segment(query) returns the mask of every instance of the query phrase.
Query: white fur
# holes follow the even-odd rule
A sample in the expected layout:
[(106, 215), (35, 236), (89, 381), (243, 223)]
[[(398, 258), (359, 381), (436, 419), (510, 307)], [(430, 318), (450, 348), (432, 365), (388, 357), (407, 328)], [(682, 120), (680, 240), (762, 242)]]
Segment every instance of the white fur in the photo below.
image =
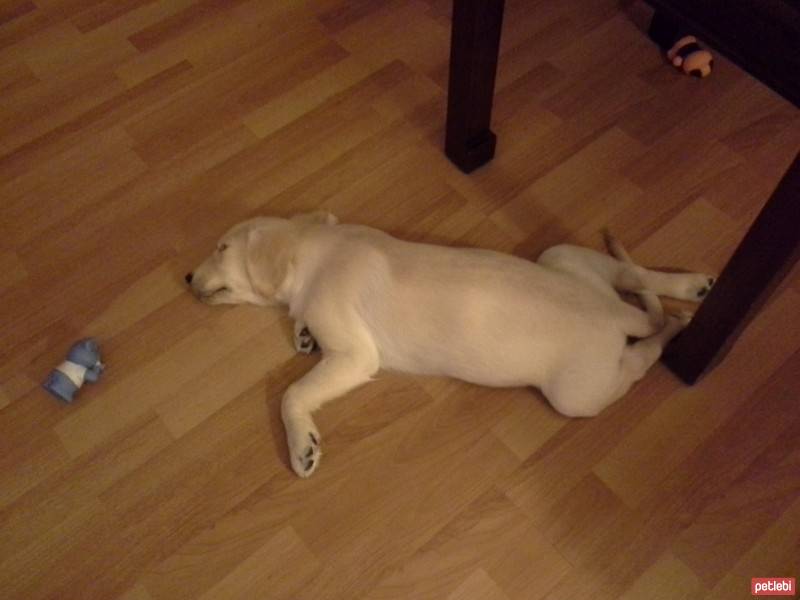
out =
[[(337, 224), (333, 216), (314, 214), (290, 219), (260, 218), (236, 226), (220, 240), (219, 250), (194, 271), (192, 291), (207, 303), (285, 304), (296, 321), (296, 337), (306, 325), (324, 354), (318, 365), (286, 391), (282, 406), (292, 466), (304, 478), (317, 468), (321, 454), (319, 433), (311, 416), (321, 405), (370, 380), (382, 368), (420, 374), (445, 375), (488, 386), (534, 386), (540, 388), (555, 409), (566, 416), (593, 416), (624, 394), (658, 358), (663, 347), (687, 321), (645, 312), (621, 300), (615, 289), (633, 291), (652, 302), (655, 294), (698, 301), (712, 282), (707, 275), (659, 273), (632, 264), (626, 254), (619, 260), (582, 247), (559, 245), (544, 252), (536, 263), (498, 252), (404, 242), (370, 227)], [(630, 345), (629, 338), (645, 338)]]

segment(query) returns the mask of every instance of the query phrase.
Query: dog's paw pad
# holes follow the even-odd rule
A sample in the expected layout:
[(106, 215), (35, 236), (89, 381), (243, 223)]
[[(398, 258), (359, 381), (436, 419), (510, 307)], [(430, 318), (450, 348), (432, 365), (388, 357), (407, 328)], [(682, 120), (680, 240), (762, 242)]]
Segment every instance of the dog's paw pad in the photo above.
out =
[(307, 327), (303, 327), (295, 332), (295, 340), (294, 340), (296, 351), (303, 354), (312, 354), (318, 347), (316, 341)]
[(706, 282), (697, 292), (697, 297), (700, 299), (704, 298), (710, 291), (714, 284), (716, 280), (712, 277), (707, 277)]
[(692, 302), (700, 302), (707, 296), (717, 279), (711, 275), (699, 273), (678, 273), (671, 277), (675, 286), (669, 291), (663, 294), (677, 299)]
[(303, 478), (309, 477), (314, 472), (320, 461), (321, 455), (321, 449), (318, 437), (309, 431), (307, 445), (299, 452), (292, 456), (292, 464), (293, 468), (298, 475)]

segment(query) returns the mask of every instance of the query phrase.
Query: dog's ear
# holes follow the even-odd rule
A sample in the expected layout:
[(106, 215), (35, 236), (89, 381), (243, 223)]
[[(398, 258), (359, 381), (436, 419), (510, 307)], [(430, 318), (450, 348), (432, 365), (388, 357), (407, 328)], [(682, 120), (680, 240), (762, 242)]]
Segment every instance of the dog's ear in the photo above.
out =
[(291, 218), (292, 222), (303, 224), (319, 224), (336, 225), (339, 221), (332, 213), (325, 211), (315, 211), (310, 213), (304, 213), (296, 215)]
[(278, 229), (266, 228), (252, 228), (247, 235), (246, 258), (246, 269), (253, 289), (267, 301), (274, 301), (276, 294), (290, 272), (297, 239), (294, 228), (287, 227)]

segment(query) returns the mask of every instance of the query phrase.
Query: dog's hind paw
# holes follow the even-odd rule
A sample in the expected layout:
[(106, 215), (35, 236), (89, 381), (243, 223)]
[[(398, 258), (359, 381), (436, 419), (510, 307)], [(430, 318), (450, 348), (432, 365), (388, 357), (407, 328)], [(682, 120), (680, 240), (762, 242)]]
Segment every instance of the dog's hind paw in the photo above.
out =
[(716, 282), (716, 278), (714, 277), (704, 275), (705, 281), (701, 283), (700, 287), (696, 290), (695, 294), (697, 299), (701, 299), (705, 297)]
[(676, 299), (694, 302), (698, 302), (704, 299), (710, 291), (717, 279), (711, 275), (696, 273), (687, 273), (685, 274), (677, 274), (675, 278), (676, 287), (673, 294), (668, 294)]

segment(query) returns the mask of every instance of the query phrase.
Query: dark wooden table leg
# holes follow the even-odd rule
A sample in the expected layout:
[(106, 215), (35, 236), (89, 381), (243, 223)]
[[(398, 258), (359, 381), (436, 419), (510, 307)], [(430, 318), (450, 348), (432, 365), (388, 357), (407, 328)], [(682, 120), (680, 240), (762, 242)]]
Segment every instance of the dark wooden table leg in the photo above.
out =
[(468, 173), (481, 166), (493, 158), (496, 144), (496, 136), (490, 129), (490, 123), (504, 4), (504, 0), (454, 0), (453, 10), (445, 153), (462, 171)]
[(798, 155), (738, 247), (690, 324), (666, 349), (663, 358), (666, 365), (684, 381), (692, 385), (711, 366), (722, 359), (738, 336), (800, 257), (800, 155)]

